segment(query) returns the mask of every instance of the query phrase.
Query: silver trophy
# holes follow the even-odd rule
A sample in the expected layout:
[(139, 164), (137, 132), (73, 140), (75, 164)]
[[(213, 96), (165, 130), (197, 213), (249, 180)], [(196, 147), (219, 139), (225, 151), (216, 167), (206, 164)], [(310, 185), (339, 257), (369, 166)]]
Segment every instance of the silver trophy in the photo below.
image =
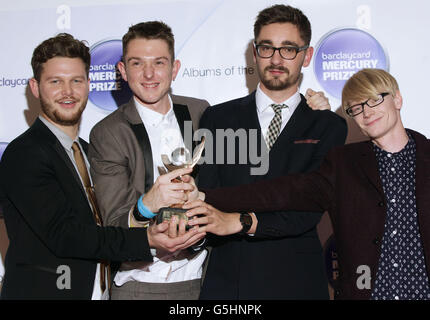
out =
[[(161, 157), (164, 167), (158, 167), (160, 174), (164, 174), (172, 171), (177, 169), (186, 168), (193, 168), (197, 164), (201, 157), (204, 149), (205, 141), (205, 137), (203, 137), (200, 144), (195, 148), (194, 154), (192, 158), (190, 152), (187, 148), (183, 147), (179, 147), (173, 150), (170, 157), (166, 154), (162, 154)], [(169, 207), (165, 207), (160, 209), (157, 215), (156, 222), (160, 223), (166, 220), (170, 221), (173, 216), (177, 216), (178, 218), (183, 220), (188, 221), (188, 217), (185, 215), (186, 209), (182, 209), (182, 203), (177, 203), (179, 204), (174, 204)], [(181, 177), (177, 177), (173, 182), (181, 182)], [(188, 224), (187, 227), (188, 230)]]

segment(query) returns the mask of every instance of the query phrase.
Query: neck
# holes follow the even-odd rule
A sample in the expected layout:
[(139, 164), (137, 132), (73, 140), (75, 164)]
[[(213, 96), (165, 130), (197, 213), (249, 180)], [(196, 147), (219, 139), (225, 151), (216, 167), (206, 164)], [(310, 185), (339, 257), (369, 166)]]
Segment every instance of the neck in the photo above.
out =
[(409, 138), (405, 129), (402, 126), (402, 130), (397, 130), (397, 131), (390, 134), (384, 135), (383, 137), (372, 139), (372, 142), (385, 151), (393, 153), (401, 151), (406, 145), (408, 142)]
[(137, 96), (134, 96), (137, 101), (143, 106), (156, 112), (165, 115), (170, 109), (170, 104), (168, 95), (165, 95), (163, 98), (158, 101), (154, 103), (146, 103), (138, 98)]
[(276, 103), (280, 103), (286, 100), (295, 94), (298, 90), (298, 86), (294, 85), (283, 90), (270, 90), (265, 87), (262, 83), (260, 83), (260, 87), (263, 92), (271, 99)]
[(79, 123), (78, 123), (75, 125), (67, 125), (69, 126), (59, 124), (53, 121), (43, 113), (42, 112), (41, 116), (51, 123), (68, 135), (72, 140), (75, 140), (77, 138), (78, 134), (79, 127)]

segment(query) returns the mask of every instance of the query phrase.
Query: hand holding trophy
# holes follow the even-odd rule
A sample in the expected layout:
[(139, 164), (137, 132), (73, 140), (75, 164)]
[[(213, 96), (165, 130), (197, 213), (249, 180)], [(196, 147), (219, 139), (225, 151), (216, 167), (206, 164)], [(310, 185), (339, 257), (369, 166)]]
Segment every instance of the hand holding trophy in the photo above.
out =
[[(187, 148), (183, 147), (176, 148), (171, 154), (171, 157), (165, 154), (160, 155), (165, 168), (159, 167), (159, 171), (162, 173), (170, 172), (177, 169), (186, 168), (193, 168), (197, 164), (201, 157), (204, 149), (205, 137), (203, 137), (200, 144), (196, 148), (193, 156), (191, 159), (191, 154)], [(182, 209), (182, 203), (178, 203), (167, 207), (160, 208), (156, 220), (158, 224), (166, 220), (170, 221), (173, 216), (178, 216), (178, 222), (180, 218), (188, 222), (188, 217), (184, 214), (188, 211), (186, 209)], [(181, 177), (177, 177), (176, 179), (171, 181), (181, 183)], [(187, 225), (186, 229), (189, 229), (188, 223)]]

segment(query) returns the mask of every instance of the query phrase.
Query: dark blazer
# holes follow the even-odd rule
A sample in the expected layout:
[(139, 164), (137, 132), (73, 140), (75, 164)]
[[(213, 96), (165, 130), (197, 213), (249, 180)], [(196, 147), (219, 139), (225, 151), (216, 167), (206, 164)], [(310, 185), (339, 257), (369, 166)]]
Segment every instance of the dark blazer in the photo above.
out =
[[(346, 145), (331, 150), (318, 170), (308, 174), (292, 175), (237, 188), (230, 188), (207, 191), (206, 201), (223, 210), (253, 210), (257, 211), (288, 210), (304, 210), (329, 211), (336, 239), (340, 274), (339, 279), (340, 288), (336, 293), (337, 299), (369, 299), (376, 277), (386, 216), (387, 204), (378, 170), (377, 161), (370, 141)], [(416, 143), (416, 200), (419, 226), (425, 257), (427, 274), (430, 275), (430, 143), (422, 134), (409, 130)], [(361, 265), (368, 265), (371, 271), (371, 289), (358, 289), (356, 283), (362, 272), (357, 273), (357, 268)]]
[[(321, 246), (316, 229), (322, 213), (310, 212), (299, 215), (292, 212), (279, 211), (270, 213), (257, 214), (258, 226), (255, 235), (242, 237), (235, 235), (228, 237), (214, 237), (210, 240), (213, 246), (200, 299), (328, 299), (328, 286), (325, 272)], [(237, 143), (235, 151), (235, 164), (227, 164), (227, 154), (224, 152), (224, 164), (202, 165), (199, 177), (199, 188), (211, 188), (229, 186), (236, 186), (298, 172), (305, 172), (317, 167), (330, 148), (345, 143), (347, 129), (344, 119), (329, 111), (313, 111), (306, 103), (305, 98), (301, 95), (301, 101), (270, 151), (268, 172), (264, 175), (252, 175), (250, 169), (260, 165), (252, 165), (249, 157), (246, 164), (237, 164), (244, 152), (240, 151)], [(246, 151), (257, 147), (257, 155), (267, 151), (265, 144), (261, 142), (261, 130), (258, 118), (254, 92), (246, 97), (227, 102), (207, 109), (201, 120), (201, 126), (214, 132), (218, 129), (244, 129), (248, 132), (253, 129), (257, 132), (257, 146), (248, 139)], [(220, 143), (220, 139), (215, 139), (214, 146)], [(216, 160), (216, 147), (213, 151)], [(251, 205), (248, 211), (254, 211)]]
[[(0, 198), (10, 243), (5, 259), (5, 275), (1, 295), (2, 299), (90, 299), (93, 291), (97, 262), (101, 260), (143, 260), (152, 261), (147, 238), (146, 229), (127, 230), (120, 228), (102, 228), (97, 226), (77, 172), (60, 142), (38, 118), (28, 130), (10, 143), (4, 153), (0, 165)], [(59, 267), (63, 265), (70, 267), (71, 289), (57, 289), (57, 280), (63, 273)], [(85, 149), (88, 145), (81, 139), (82, 144)]]

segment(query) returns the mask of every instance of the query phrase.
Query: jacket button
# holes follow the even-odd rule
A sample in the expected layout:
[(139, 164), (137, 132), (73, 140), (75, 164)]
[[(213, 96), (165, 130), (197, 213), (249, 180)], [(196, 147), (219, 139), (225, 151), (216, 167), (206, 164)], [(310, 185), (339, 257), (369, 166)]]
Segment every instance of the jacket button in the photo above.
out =
[(334, 294), (335, 296), (339, 296), (340, 294), (340, 290), (335, 290)]
[(384, 206), (384, 202), (382, 201), (378, 203), (379, 208), (380, 207), (383, 207)]
[(373, 241), (374, 246), (375, 245), (378, 245), (380, 242), (381, 241), (377, 238), (376, 237)]

